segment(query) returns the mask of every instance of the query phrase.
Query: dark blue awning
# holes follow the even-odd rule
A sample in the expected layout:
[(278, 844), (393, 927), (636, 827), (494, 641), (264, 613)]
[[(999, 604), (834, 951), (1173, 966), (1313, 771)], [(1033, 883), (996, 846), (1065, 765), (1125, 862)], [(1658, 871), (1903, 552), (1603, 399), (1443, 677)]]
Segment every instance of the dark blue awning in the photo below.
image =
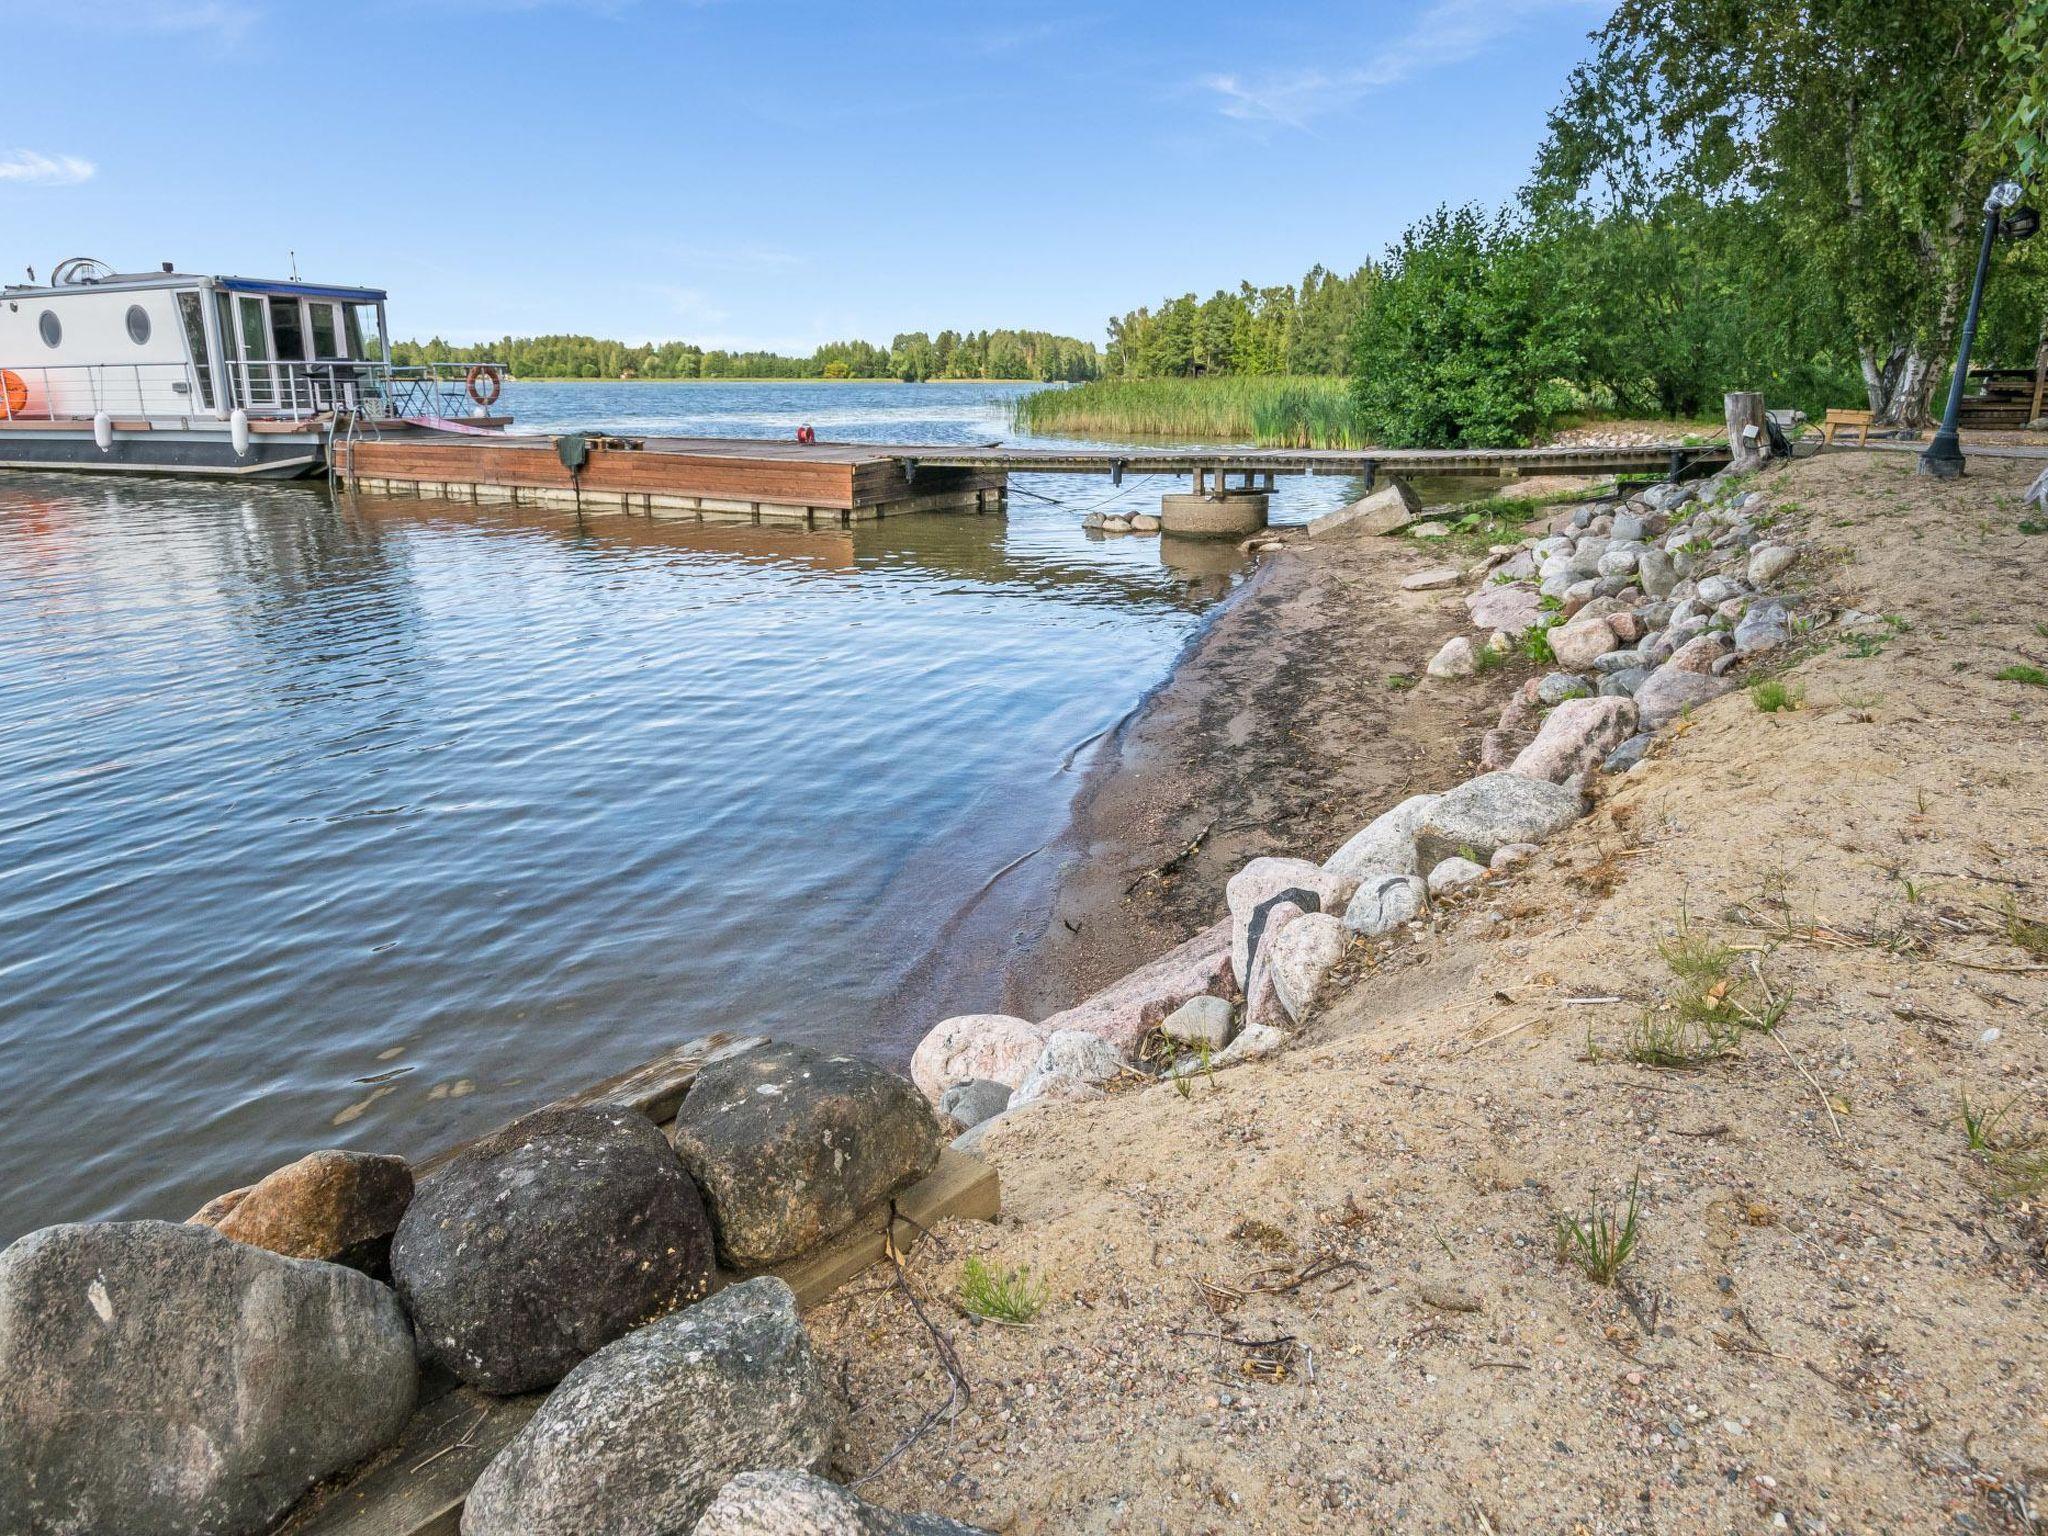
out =
[(234, 277), (216, 278), (217, 286), (232, 292), (299, 297), (347, 302), (382, 302), (388, 297), (384, 290), (342, 287), (294, 282), (286, 280), (256, 280)]

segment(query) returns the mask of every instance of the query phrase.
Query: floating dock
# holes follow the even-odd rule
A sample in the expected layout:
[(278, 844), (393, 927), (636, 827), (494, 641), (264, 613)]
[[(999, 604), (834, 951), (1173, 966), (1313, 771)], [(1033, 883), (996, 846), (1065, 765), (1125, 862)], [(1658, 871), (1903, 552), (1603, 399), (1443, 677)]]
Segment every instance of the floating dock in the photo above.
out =
[(633, 512), (653, 517), (834, 526), (911, 513), (1004, 511), (1011, 473), (1100, 474), (1120, 483), (1126, 475), (1191, 477), (1195, 493), (1224, 495), (1229, 476), (1270, 491), (1277, 475), (1328, 475), (1373, 481), (1385, 475), (1517, 478), (1534, 475), (1679, 474), (1718, 467), (1729, 459), (1725, 445), (1656, 444), (1643, 446), (1459, 450), (1394, 450), (1030, 448), (997, 445), (817, 443), (741, 439), (640, 437), (598, 433), (551, 436), (408, 427), (334, 441), (331, 458), (337, 479), (361, 490), (440, 498)]

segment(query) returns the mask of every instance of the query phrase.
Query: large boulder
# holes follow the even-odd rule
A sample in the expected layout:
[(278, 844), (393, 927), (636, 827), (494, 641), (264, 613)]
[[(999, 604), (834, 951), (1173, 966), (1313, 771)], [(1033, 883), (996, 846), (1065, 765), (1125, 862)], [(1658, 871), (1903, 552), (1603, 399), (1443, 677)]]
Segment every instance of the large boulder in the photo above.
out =
[(736, 1474), (762, 1467), (821, 1470), (832, 1448), (833, 1420), (830, 1393), (787, 1284), (766, 1275), (729, 1288), (714, 1297), (627, 1335), (584, 1361), (562, 1381), (523, 1430), (490, 1463), (468, 1497), (461, 1523), (462, 1536), (687, 1536), (720, 1489)]
[(1627, 696), (1569, 700), (1552, 711), (1533, 742), (1515, 758), (1510, 771), (1556, 784), (1596, 768), (1612, 750), (1636, 731), (1638, 708)]
[(1324, 869), (1347, 881), (1364, 881), (1369, 874), (1413, 874), (1415, 870), (1415, 835), (1436, 801), (1436, 795), (1411, 795), (1388, 811), (1381, 811), (1347, 842), (1322, 862)]
[(1062, 1090), (1070, 1083), (1091, 1086), (1110, 1081), (1126, 1068), (1124, 1057), (1116, 1047), (1100, 1037), (1082, 1030), (1062, 1029), (1050, 1035), (1035, 1067), (1011, 1098), (1010, 1105), (1022, 1105), (1054, 1093), (1056, 1084)]
[(523, 1117), (464, 1149), (422, 1182), (392, 1244), (393, 1278), (415, 1321), (422, 1356), (487, 1392), (518, 1393), (551, 1385), (584, 1358), (627, 1332), (705, 1294), (713, 1267), (712, 1231), (696, 1187), (663, 1136), (644, 1116), (623, 1107), (548, 1109)]
[(236, 1536), (263, 1531), (314, 1483), (370, 1455), (397, 1437), (412, 1412), (418, 1379), (411, 1330), (393, 1292), (352, 1268), (285, 1258), (197, 1225), (153, 1222), (51, 1226), (23, 1237), (0, 1254), (0, 1531), (28, 1536)]
[(1042, 1049), (1048, 1030), (1043, 1026), (1011, 1015), (971, 1014), (948, 1018), (932, 1028), (914, 1050), (911, 1063), (911, 1079), (928, 1098), (936, 1101), (949, 1087), (975, 1080), (994, 1081), (1013, 1089), (1028, 1075)]
[(954, 1119), (964, 1130), (1001, 1114), (1008, 1108), (1013, 1092), (1009, 1086), (989, 1080), (976, 1079), (947, 1088), (940, 1096), (938, 1103), (939, 1114)]
[(1659, 668), (1636, 690), (1634, 701), (1639, 711), (1639, 725), (1643, 731), (1655, 731), (1692, 709), (1729, 691), (1735, 686), (1731, 678), (1689, 670), (1678, 665), (1675, 658)]
[(1441, 680), (1458, 680), (1474, 676), (1477, 670), (1477, 659), (1471, 640), (1459, 634), (1446, 640), (1425, 666), (1425, 673), (1431, 678)]
[(1321, 996), (1327, 979), (1345, 954), (1352, 936), (1339, 918), (1327, 913), (1308, 913), (1287, 924), (1270, 945), (1270, 970), (1277, 999), (1292, 1022), (1301, 1023)]
[(1226, 882), (1225, 893), (1231, 924), (1231, 957), (1234, 973), (1247, 978), (1246, 997), (1252, 997), (1249, 977), (1252, 954), (1266, 925), (1261, 910), (1278, 898), (1292, 900), (1304, 911), (1323, 911), (1340, 914), (1357, 881), (1300, 858), (1260, 857), (1250, 861)]
[(1049, 1017), (1039, 1026), (1046, 1036), (1060, 1029), (1079, 1029), (1098, 1036), (1128, 1053), (1136, 1050), (1146, 1033), (1189, 999), (1204, 995), (1228, 996), (1242, 971), (1232, 969), (1232, 921), (1226, 918), (1076, 1006)]
[(323, 1149), (275, 1171), (250, 1187), (216, 1199), (190, 1219), (194, 1224), (214, 1227), (230, 1238), (291, 1257), (336, 1262), (373, 1273), (387, 1268), (390, 1242), (413, 1196), (412, 1170), (402, 1157)]
[(1547, 636), (1554, 657), (1561, 668), (1577, 671), (1590, 668), (1598, 657), (1621, 647), (1621, 642), (1607, 621), (1606, 614), (1594, 611), (1598, 604), (1590, 604), (1564, 624), (1550, 629)]
[(1310, 537), (1362, 537), (1393, 533), (1422, 517), (1420, 497), (1403, 481), (1391, 478), (1386, 484), (1364, 498), (1340, 510), (1311, 519), (1305, 527)]
[(691, 1536), (991, 1536), (983, 1529), (929, 1514), (897, 1514), (870, 1504), (846, 1489), (821, 1478), (792, 1470), (747, 1471), (725, 1485), (699, 1520)]
[(1306, 915), (1306, 908), (1283, 895), (1260, 907), (1258, 921), (1261, 928), (1249, 966), (1245, 994), (1245, 1027), (1247, 1032), (1260, 1029), (1283, 1029), (1290, 1021), (1290, 1015), (1279, 995), (1275, 966), (1279, 941), (1291, 925)]
[(1503, 632), (1516, 639), (1537, 625), (1544, 615), (1541, 594), (1530, 586), (1515, 583), (1488, 585), (1468, 595), (1465, 600), (1472, 624), (1478, 629)]
[(929, 1173), (942, 1145), (931, 1105), (909, 1081), (868, 1061), (778, 1043), (702, 1070), (676, 1116), (675, 1149), (705, 1195), (722, 1260), (737, 1269), (759, 1268), (807, 1251), (844, 1230), (894, 1191)]
[(1494, 772), (1472, 779), (1441, 796), (1418, 831), (1417, 844), (1421, 865), (1432, 869), (1446, 858), (1463, 857), (1485, 864), (1499, 847), (1509, 844), (1541, 842), (1573, 823), (1584, 811), (1579, 791), (1512, 772)]

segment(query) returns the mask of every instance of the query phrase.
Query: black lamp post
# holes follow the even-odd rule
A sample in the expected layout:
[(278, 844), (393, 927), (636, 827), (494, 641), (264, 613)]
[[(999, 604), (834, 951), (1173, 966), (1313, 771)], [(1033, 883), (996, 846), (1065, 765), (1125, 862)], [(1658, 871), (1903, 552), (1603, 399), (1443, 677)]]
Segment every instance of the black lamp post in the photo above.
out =
[(2007, 180), (1993, 186), (1984, 204), (1985, 226), (1961, 338), (1958, 359), (1953, 373), (1943, 421), (1919, 460), (1919, 473), (1950, 480), (1963, 475), (1965, 463), (1958, 436), (1958, 421), (1972, 346), (1979, 319), (1982, 296), (1994, 243), (1998, 235), (2002, 211), (2018, 203), (2023, 192), (2019, 183)]

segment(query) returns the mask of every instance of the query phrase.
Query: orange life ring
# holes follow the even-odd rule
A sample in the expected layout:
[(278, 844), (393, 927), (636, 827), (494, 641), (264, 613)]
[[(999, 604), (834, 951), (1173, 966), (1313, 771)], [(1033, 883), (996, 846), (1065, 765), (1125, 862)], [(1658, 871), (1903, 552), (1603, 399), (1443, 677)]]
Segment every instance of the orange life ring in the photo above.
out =
[(26, 410), (29, 396), (26, 382), (17, 374), (8, 370), (0, 370), (0, 395), (4, 395), (6, 413), (10, 416), (20, 414)]
[(466, 390), (473, 402), (481, 407), (488, 408), (499, 399), (502, 389), (502, 379), (498, 369), (490, 365), (476, 365), (469, 368), (466, 378)]

